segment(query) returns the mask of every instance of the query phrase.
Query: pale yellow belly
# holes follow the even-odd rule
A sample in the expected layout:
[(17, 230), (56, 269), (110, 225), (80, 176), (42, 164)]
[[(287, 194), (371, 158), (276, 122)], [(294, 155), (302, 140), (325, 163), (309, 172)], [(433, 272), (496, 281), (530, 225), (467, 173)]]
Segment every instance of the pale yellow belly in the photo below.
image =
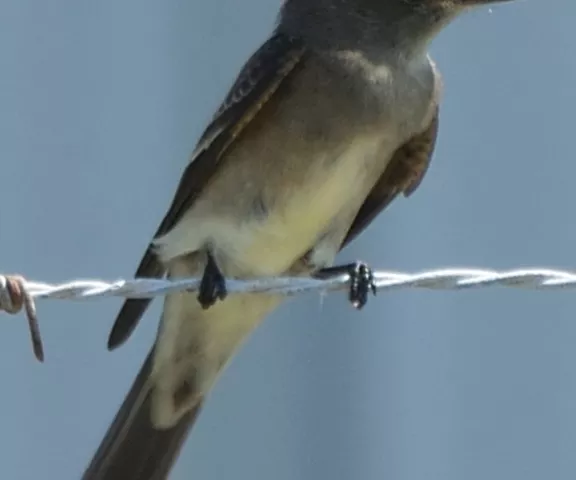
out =
[[(356, 212), (364, 200), (376, 180), (370, 173), (374, 170), (366, 164), (377, 160), (373, 157), (379, 143), (377, 139), (367, 148), (366, 142), (357, 148), (348, 149), (345, 156), (336, 162), (326, 162), (331, 168), (320, 168), (312, 172), (304, 183), (282, 191), (282, 197), (273, 202), (278, 206), (269, 212), (266, 218), (253, 220), (243, 224), (240, 232), (230, 234), (223, 238), (238, 239), (235, 245), (221, 245), (224, 251), (233, 252), (235, 262), (254, 274), (261, 275), (276, 275), (284, 272), (317, 243), (325, 232), (341, 219), (350, 219), (350, 210)], [(350, 226), (343, 224), (341, 228), (346, 229)]]
[[(295, 168), (305, 165), (305, 175), (286, 173), (287, 168), (263, 174), (255, 167), (248, 166), (242, 161), (232, 162), (211, 185), (207, 192), (168, 234), (156, 240), (159, 256), (165, 264), (173, 259), (209, 246), (215, 254), (220, 267), (227, 276), (272, 276), (284, 273), (315, 244), (333, 226), (347, 230), (352, 214), (358, 210), (378, 177), (385, 168), (389, 154), (382, 146), (382, 137), (378, 135), (357, 138), (336, 158), (331, 158), (329, 153), (316, 153), (307, 158), (291, 158), (288, 153), (280, 160), (284, 166), (291, 165)], [(263, 215), (253, 211), (257, 197), (263, 197), (270, 206)]]

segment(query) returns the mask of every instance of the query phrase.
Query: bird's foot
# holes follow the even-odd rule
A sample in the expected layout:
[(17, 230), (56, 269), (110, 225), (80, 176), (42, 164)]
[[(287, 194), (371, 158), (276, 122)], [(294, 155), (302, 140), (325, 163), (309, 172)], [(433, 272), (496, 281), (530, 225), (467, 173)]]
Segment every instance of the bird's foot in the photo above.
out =
[(224, 300), (227, 295), (226, 281), (224, 276), (218, 266), (212, 254), (208, 251), (207, 256), (207, 261), (198, 291), (198, 300), (203, 309), (207, 309), (216, 303), (217, 300)]
[(348, 274), (350, 277), (349, 300), (353, 307), (359, 310), (363, 308), (367, 303), (369, 292), (376, 296), (376, 286), (372, 269), (365, 263), (358, 261), (350, 264), (324, 268), (314, 273), (314, 277), (319, 278), (328, 278), (344, 274)]

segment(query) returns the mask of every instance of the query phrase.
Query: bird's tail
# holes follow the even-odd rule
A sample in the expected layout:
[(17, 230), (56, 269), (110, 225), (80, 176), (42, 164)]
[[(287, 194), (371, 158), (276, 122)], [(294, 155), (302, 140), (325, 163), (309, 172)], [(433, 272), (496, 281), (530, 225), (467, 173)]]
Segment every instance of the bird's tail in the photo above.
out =
[(181, 418), (172, 428), (161, 430), (154, 428), (151, 422), (150, 404), (151, 404), (150, 374), (154, 349), (153, 348), (143, 365), (121, 407), (81, 479), (86, 480), (165, 480), (178, 456), (182, 445), (201, 408), (201, 401)]

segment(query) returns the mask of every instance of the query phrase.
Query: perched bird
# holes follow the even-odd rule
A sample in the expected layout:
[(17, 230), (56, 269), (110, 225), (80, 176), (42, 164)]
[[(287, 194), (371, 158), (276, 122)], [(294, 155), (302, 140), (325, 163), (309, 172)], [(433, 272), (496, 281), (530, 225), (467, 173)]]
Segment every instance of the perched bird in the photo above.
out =
[[(173, 201), (136, 273), (137, 277), (203, 277), (199, 293), (186, 292), (167, 294), (155, 344), (83, 477), (87, 480), (154, 480), (166, 478), (212, 385), (243, 340), (283, 299), (280, 295), (244, 294), (226, 296), (226, 279), (284, 275), (328, 275), (337, 253), (352, 240), (399, 194), (410, 195), (419, 185), (429, 165), (437, 133), (441, 80), (437, 69), (426, 53), (430, 42), (442, 28), (467, 8), (500, 0), (284, 0), (274, 33), (246, 63), (226, 99), (208, 126), (184, 172)], [(109, 337), (109, 348), (116, 348), (129, 337), (151, 300), (131, 298), (123, 305)], [(361, 263), (348, 268), (353, 278), (350, 299), (361, 307), (372, 285), (369, 269)]]

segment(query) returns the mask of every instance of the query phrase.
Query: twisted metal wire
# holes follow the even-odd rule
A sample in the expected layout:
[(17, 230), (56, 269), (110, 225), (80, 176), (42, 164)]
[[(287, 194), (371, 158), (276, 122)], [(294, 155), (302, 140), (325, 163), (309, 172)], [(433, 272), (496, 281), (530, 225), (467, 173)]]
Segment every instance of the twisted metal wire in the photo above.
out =
[[(101, 297), (145, 298), (184, 290), (196, 291), (201, 283), (199, 278), (173, 279), (148, 279), (144, 278), (109, 282), (96, 280), (78, 280), (57, 284), (52, 284), (29, 281), (18, 275), (0, 275), (0, 311), (15, 314), (25, 308), (34, 352), (39, 361), (43, 361), (44, 355), (36, 312), (35, 299), (48, 299), (83, 300)], [(502, 271), (467, 268), (446, 268), (413, 273), (374, 271), (374, 279), (377, 290), (382, 291), (405, 288), (444, 290), (452, 290), (494, 287), (498, 286), (528, 289), (555, 289), (576, 288), (576, 271), (559, 270), (539, 268), (517, 269)], [(277, 277), (242, 280), (229, 279), (226, 284), (228, 293), (279, 293), (285, 295), (293, 295), (310, 292), (343, 290), (349, 286), (350, 277), (346, 273), (325, 279), (318, 279), (306, 277)]]

